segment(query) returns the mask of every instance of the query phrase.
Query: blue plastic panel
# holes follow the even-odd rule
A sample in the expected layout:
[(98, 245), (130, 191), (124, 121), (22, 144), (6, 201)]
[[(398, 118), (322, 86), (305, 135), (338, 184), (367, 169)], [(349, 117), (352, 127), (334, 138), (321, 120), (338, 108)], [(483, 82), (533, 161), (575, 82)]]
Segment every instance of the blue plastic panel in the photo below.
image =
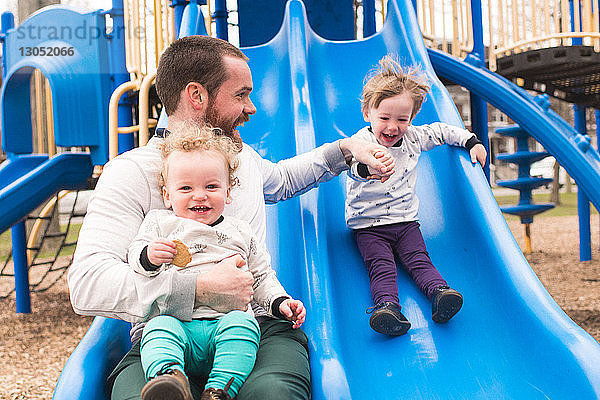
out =
[(23, 218), (43, 202), (60, 190), (69, 190), (86, 188), (87, 180), (91, 175), (93, 168), (89, 154), (79, 153), (65, 153), (56, 156), (42, 163), (29, 163), (12, 160), (0, 169), (0, 210), (0, 232), (4, 232), (9, 227)]
[[(51, 6), (38, 11), (6, 34), (4, 55), (8, 71), (4, 78), (1, 96), (2, 130), (2, 145), (5, 152), (22, 153), (31, 152), (31, 137), (29, 80), (34, 69), (39, 69), (49, 81), (53, 100), (54, 133), (57, 146), (91, 146), (95, 164), (103, 164), (107, 161), (108, 103), (112, 91), (111, 72), (105, 18), (100, 12), (81, 13), (68, 6)], [(125, 32), (111, 32), (115, 37)]]
[[(238, 0), (238, 15), (241, 46), (252, 46), (265, 43), (272, 39), (280, 29), (283, 20), (286, 0)], [(334, 40), (350, 40), (355, 38), (354, 25), (354, 7), (353, 0), (302, 0), (306, 5), (309, 23), (315, 31), (324, 38)]]

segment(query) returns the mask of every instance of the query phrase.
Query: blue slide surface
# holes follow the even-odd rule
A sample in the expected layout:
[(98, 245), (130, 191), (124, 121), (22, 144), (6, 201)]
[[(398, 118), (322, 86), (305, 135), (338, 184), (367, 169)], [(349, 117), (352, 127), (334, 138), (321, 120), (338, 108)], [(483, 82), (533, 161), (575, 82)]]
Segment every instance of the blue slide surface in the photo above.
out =
[(93, 168), (89, 154), (79, 153), (64, 153), (49, 159), (46, 155), (31, 155), (17, 156), (4, 162), (0, 168), (0, 214), (0, 232), (4, 232), (8, 228), (25, 217), (37, 207), (54, 194), (61, 190), (71, 190), (84, 188)]
[[(443, 145), (421, 156), (417, 192), (420, 198), (420, 223), (432, 260), (451, 285), (462, 292), (466, 301), (460, 313), (445, 326), (431, 322), (431, 304), (401, 270), (398, 279), (401, 306), (413, 327), (404, 337), (388, 338), (371, 331), (365, 309), (372, 305), (367, 274), (344, 219), (344, 177), (337, 178), (303, 195), (267, 208), (269, 246), (278, 275), (290, 293), (305, 302), (308, 312), (304, 329), (310, 341), (314, 399), (596, 399), (600, 397), (600, 345), (561, 310), (534, 274), (510, 232), (480, 168), (471, 164), (464, 150)], [(410, 0), (389, 1), (387, 22), (381, 32), (363, 41), (329, 42), (315, 35), (309, 28), (301, 1), (289, 1), (283, 26), (278, 35), (268, 44), (244, 49), (250, 60), (255, 88), (252, 97), (259, 111), (243, 128), (242, 137), (266, 157), (277, 161), (351, 134), (364, 125), (360, 111), (359, 98), (364, 75), (387, 53), (396, 53), (405, 64), (420, 64), (431, 78), (433, 88), (414, 124), (440, 121), (457, 125), (462, 124), (451, 98), (437, 78), (421, 38)], [(54, 399), (104, 398), (102, 382), (108, 372), (96, 366), (110, 364), (88, 352), (109, 342), (109, 336), (126, 337), (127, 324), (98, 318), (64, 369)], [(558, 143), (570, 148), (559, 156), (569, 163), (568, 172), (576, 177), (579, 169), (598, 178), (593, 155), (584, 155), (577, 138), (564, 143), (554, 136), (544, 144), (552, 152)], [(549, 124), (570, 132), (547, 112), (540, 127), (550, 129)], [(490, 77), (480, 74), (470, 77), (487, 90)], [(529, 119), (534, 109), (531, 100), (525, 101)], [(448, 64), (439, 59), (435, 68)], [(76, 383), (86, 379), (90, 386)], [(108, 349), (124, 348), (116, 344)]]

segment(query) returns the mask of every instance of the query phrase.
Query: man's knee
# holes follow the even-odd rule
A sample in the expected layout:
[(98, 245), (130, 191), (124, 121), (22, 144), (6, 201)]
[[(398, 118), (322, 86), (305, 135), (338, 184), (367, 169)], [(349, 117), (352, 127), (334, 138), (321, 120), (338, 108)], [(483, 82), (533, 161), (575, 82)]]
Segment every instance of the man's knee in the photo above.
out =
[(242, 389), (235, 400), (253, 400), (257, 399), (266, 400), (306, 400), (310, 399), (310, 385), (297, 379), (294, 383), (279, 380), (275, 380), (268, 376), (263, 376), (246, 382), (242, 387)]

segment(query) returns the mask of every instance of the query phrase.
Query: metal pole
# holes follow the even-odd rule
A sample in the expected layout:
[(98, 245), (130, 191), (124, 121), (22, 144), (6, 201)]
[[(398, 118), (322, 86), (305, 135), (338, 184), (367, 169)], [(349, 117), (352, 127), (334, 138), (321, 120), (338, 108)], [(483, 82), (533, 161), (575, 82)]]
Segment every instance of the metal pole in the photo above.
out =
[[(11, 227), (11, 237), (12, 247), (13, 267), (15, 279), (16, 309), (17, 313), (31, 313), (31, 304), (29, 288), (28, 265), (26, 247), (27, 242), (25, 220), (24, 219)], [(5, 36), (8, 31), (14, 28), (14, 17), (12, 13), (8, 12), (4, 12), (1, 17), (0, 38), (2, 42), (2, 48), (3, 54), (7, 54)], [(7, 73), (7, 60), (5, 56), (2, 60), (2, 64), (1, 73), (4, 78)], [(8, 157), (10, 158), (15, 155), (9, 152)]]
[[(600, 152), (600, 110), (596, 109), (595, 111), (596, 127), (596, 139), (598, 151)], [(600, 240), (599, 242), (599, 250), (600, 248)], [(569, 179), (571, 178), (567, 176), (568, 180)], [(599, 211), (600, 213), (600, 210), (596, 210)]]
[[(466, 62), (476, 67), (485, 68), (485, 57), (483, 37), (482, 10), (481, 0), (471, 0), (471, 8), (473, 32), (473, 49), (465, 59)], [(487, 102), (481, 97), (471, 93), (470, 96), (471, 122), (471, 128), (483, 144), (490, 155), (489, 142), (488, 120), (487, 109)], [(490, 168), (489, 163), (490, 157), (488, 157), (483, 168), (486, 177), (490, 182)]]
[[(112, 8), (109, 12), (113, 20), (113, 30), (110, 39), (111, 67), (113, 78), (113, 91), (122, 84), (130, 80), (129, 73), (126, 68), (125, 29), (123, 0), (112, 0)], [(118, 126), (131, 126), (133, 122), (132, 105), (125, 95), (120, 98), (118, 109)], [(118, 150), (119, 154), (134, 148), (134, 137), (132, 133), (118, 135)]]
[(26, 232), (25, 219), (15, 224), (11, 229), (12, 251), (15, 282), (16, 306), (16, 313), (31, 313), (31, 305), (29, 285), (28, 267), (26, 245)]
[(363, 37), (367, 37), (372, 35), (376, 33), (375, 10), (375, 0), (362, 0), (363, 10)]
[[(574, 2), (573, 0), (569, 0), (569, 4), (570, 18), (571, 24), (570, 24), (572, 33), (573, 32), (575, 32), (575, 11), (574, 6), (575, 8)], [(571, 39), (572, 41), (572, 45), (582, 45), (583, 43), (583, 39), (581, 38), (575, 38), (575, 37)], [(578, 15), (581, 16), (581, 8), (578, 1), (578, 5), (579, 9)], [(578, 22), (581, 30), (581, 17), (580, 17)]]
[[(171, 5), (174, 9), (174, 14), (175, 34), (175, 38), (179, 38), (180, 31), (180, 27), (183, 14), (185, 8), (188, 3), (188, 0), (172, 0)], [(199, 2), (199, 4), (207, 4), (204, 0), (203, 2)]]
[[(580, 256), (580, 261), (591, 261), (591, 240), (590, 217), (590, 206), (588, 197), (578, 185), (577, 192), (578, 213), (579, 221)], [(586, 135), (586, 107), (582, 106), (574, 105), (574, 111), (575, 129), (582, 135)]]
[(228, 18), (228, 13), (227, 9), (226, 0), (215, 0), (215, 10), (213, 14), (213, 19), (215, 20), (216, 30), (217, 37), (224, 40), (228, 40), (228, 24), (227, 20)]

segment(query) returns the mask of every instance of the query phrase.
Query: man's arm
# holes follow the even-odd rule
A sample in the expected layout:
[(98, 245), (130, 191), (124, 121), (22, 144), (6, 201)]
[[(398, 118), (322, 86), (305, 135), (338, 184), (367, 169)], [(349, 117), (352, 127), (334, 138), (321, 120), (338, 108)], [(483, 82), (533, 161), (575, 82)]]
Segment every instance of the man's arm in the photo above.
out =
[(358, 161), (366, 164), (377, 170), (382, 171), (382, 175), (388, 176), (392, 173), (394, 165), (392, 157), (376, 157), (377, 152), (383, 152), (385, 156), (390, 154), (385, 147), (375, 143), (359, 141), (352, 138), (347, 138), (334, 142), (325, 144), (308, 152), (274, 163), (264, 159), (254, 152), (263, 176), (265, 202), (274, 203), (301, 194), (338, 175), (349, 168), (348, 163), (353, 157)]

